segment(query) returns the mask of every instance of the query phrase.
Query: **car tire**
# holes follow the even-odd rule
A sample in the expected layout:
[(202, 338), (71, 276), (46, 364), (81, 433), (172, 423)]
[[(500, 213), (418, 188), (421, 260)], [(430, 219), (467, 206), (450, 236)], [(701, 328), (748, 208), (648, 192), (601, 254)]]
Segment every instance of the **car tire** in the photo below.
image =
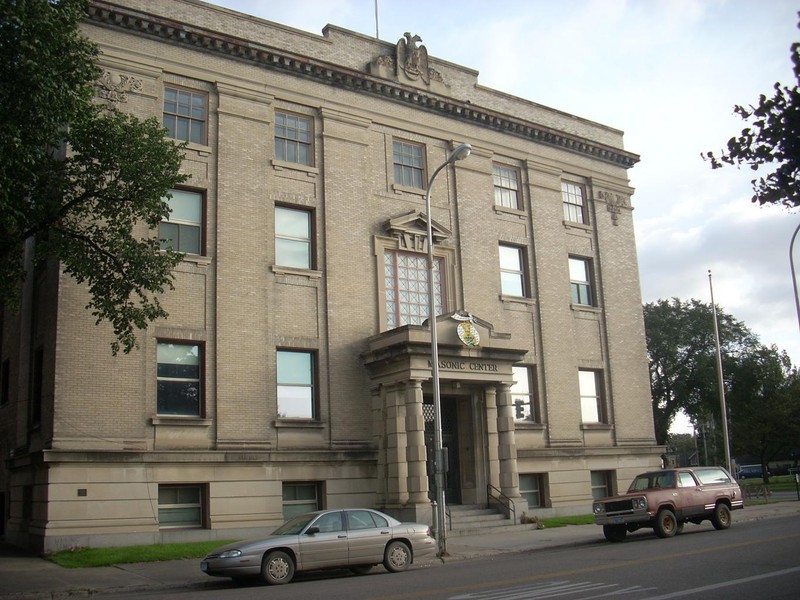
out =
[(729, 507), (723, 503), (719, 503), (715, 508), (711, 518), (711, 523), (715, 529), (720, 530), (728, 529), (731, 524), (731, 513)]
[(609, 542), (618, 543), (625, 540), (627, 533), (627, 529), (625, 525), (614, 524), (610, 525), (603, 525), (603, 532), (605, 537)]
[(411, 552), (407, 544), (401, 541), (396, 540), (391, 542), (386, 546), (383, 565), (388, 571), (393, 573), (400, 572), (407, 570), (411, 562)]
[(357, 565), (355, 566), (351, 566), (350, 569), (351, 572), (357, 575), (365, 575), (369, 573), (374, 565)]
[(665, 508), (659, 511), (656, 517), (655, 527), (654, 528), (657, 535), (661, 538), (667, 538), (672, 537), (677, 533), (678, 523), (673, 511)]
[(266, 555), (262, 563), (261, 573), (264, 581), (271, 585), (280, 585), (288, 583), (292, 580), (295, 572), (295, 565), (293, 560), (285, 551), (273, 551)]

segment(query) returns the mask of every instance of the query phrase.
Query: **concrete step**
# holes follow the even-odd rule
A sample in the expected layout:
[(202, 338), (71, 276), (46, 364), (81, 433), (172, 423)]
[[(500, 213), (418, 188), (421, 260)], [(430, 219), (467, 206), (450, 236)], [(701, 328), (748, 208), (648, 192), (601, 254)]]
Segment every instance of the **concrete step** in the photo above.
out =
[(454, 537), (494, 533), (530, 530), (534, 527), (528, 524), (524, 525), (517, 524), (503, 514), (492, 508), (488, 508), (484, 505), (452, 505), (448, 507), (450, 515), (448, 535)]

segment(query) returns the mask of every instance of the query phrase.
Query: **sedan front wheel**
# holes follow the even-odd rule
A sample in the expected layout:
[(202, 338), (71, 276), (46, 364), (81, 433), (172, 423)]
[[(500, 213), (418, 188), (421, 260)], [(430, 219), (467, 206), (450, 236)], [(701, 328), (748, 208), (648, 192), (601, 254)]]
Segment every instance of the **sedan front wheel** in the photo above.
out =
[(265, 582), (271, 585), (277, 585), (289, 583), (292, 579), (295, 571), (295, 566), (291, 557), (285, 551), (272, 551), (263, 559), (261, 573)]

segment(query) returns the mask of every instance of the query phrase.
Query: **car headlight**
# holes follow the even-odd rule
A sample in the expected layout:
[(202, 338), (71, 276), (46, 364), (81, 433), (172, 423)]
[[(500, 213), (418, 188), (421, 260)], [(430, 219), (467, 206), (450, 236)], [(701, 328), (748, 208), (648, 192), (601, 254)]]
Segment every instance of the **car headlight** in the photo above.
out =
[(593, 513), (596, 514), (600, 514), (605, 511), (604, 510), (604, 504), (600, 503), (597, 503), (593, 504)]
[(224, 559), (229, 558), (233, 558), (238, 557), (242, 555), (241, 551), (237, 549), (233, 549), (235, 550), (230, 550), (223, 552), (219, 555), (219, 558), (223, 558)]
[(647, 501), (646, 497), (641, 497), (633, 500), (633, 508), (635, 509), (639, 509), (643, 510), (647, 509)]

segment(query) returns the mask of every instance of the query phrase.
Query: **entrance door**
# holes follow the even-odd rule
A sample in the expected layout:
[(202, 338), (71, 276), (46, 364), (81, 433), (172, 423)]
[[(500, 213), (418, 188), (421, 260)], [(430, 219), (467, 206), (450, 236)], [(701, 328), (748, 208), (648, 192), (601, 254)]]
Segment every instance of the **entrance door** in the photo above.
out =
[[(447, 504), (461, 504), (461, 496), (458, 433), (458, 419), (457, 400), (452, 397), (442, 397), (441, 405), (442, 445), (447, 448), (448, 460), (448, 471), (445, 477), (445, 498)], [(425, 396), (423, 404), (423, 412), (425, 420), (425, 441), (428, 459), (429, 499), (436, 500), (436, 494), (433, 457), (434, 457), (435, 439), (434, 409), (432, 397)]]

